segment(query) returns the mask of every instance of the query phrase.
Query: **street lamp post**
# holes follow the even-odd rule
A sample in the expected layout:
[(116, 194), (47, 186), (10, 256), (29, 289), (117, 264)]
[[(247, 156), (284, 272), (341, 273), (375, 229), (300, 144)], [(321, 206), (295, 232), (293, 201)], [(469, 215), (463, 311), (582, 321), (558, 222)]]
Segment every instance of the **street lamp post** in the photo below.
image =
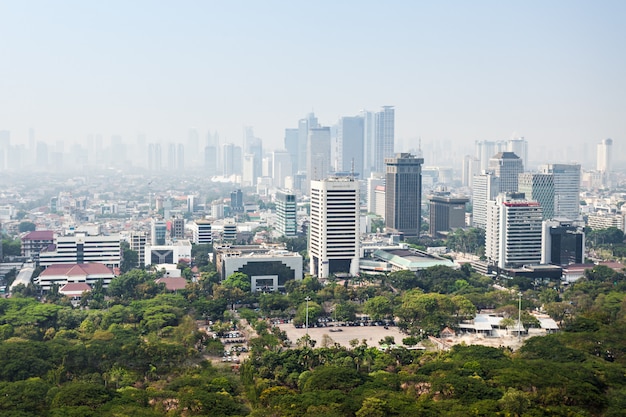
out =
[(518, 316), (518, 341), (521, 341), (521, 304), (522, 294), (520, 291), (518, 294), (519, 299)]

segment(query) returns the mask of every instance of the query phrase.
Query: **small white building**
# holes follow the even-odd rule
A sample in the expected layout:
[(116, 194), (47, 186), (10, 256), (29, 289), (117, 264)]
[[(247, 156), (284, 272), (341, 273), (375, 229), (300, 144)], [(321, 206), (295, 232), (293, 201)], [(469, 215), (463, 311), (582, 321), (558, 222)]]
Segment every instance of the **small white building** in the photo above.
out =
[(191, 261), (191, 244), (189, 240), (179, 240), (170, 245), (145, 245), (144, 266), (166, 264), (178, 264), (178, 262), (182, 260), (187, 261)]

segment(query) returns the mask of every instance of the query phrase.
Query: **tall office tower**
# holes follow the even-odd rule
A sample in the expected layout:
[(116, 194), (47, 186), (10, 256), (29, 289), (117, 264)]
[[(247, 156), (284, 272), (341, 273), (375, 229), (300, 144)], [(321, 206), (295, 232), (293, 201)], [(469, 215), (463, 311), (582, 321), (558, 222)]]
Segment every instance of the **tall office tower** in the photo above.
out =
[(165, 245), (167, 226), (166, 222), (162, 219), (152, 218), (151, 223), (151, 243), (153, 246), (160, 245)]
[(195, 195), (187, 195), (187, 206), (186, 210), (188, 213), (192, 213), (195, 211), (197, 203)]
[(222, 155), (223, 155), (222, 167), (223, 167), (222, 173), (224, 176), (228, 176), (239, 173), (236, 170), (237, 159), (236, 150), (238, 147), (231, 143), (227, 143), (223, 145)]
[(384, 172), (385, 166), (385, 159), (390, 158), (394, 156), (395, 133), (395, 111), (393, 106), (383, 106), (383, 110), (375, 114), (375, 146), (374, 153), (375, 172)]
[(466, 155), (463, 160), (462, 171), (462, 186), (472, 187), (473, 186), (472, 182), (475, 175), (479, 175), (480, 171), (480, 160), (470, 155)]
[(285, 128), (284, 146), (286, 150), (289, 154), (291, 161), (291, 167), (293, 171), (288, 174), (290, 176), (298, 172), (298, 147), (299, 129), (295, 128)]
[(186, 163), (185, 156), (185, 145), (181, 143), (179, 143), (177, 147), (176, 157), (177, 165), (177, 169), (178, 171), (182, 171), (186, 168), (185, 161)]
[(422, 173), (423, 158), (418, 158), (408, 153), (401, 153), (389, 158), (385, 158), (386, 169), (385, 186), (385, 227), (408, 236), (419, 236), (421, 224)]
[(518, 156), (511, 152), (499, 152), (492, 157), (489, 161), (489, 170), (494, 172), (495, 176), (499, 178), (499, 193), (513, 192), (517, 192), (518, 186), (518, 180), (519, 174), (524, 173), (523, 162)]
[(253, 137), (247, 142), (245, 152), (254, 156), (253, 160), (253, 180), (252, 184), (255, 185), (258, 177), (262, 176), (262, 163), (263, 155), (262, 142), (260, 138)]
[(168, 170), (173, 171), (176, 169), (176, 145), (173, 143), (168, 143), (167, 164), (167, 166)]
[(244, 154), (243, 158), (243, 162), (242, 185), (245, 186), (256, 186), (255, 165), (255, 154)]
[(277, 231), (283, 236), (288, 237), (293, 237), (297, 235), (297, 219), (296, 215), (297, 211), (296, 198), (295, 194), (289, 193), (285, 191), (278, 191), (276, 195)]
[[(120, 135), (112, 135), (111, 138), (111, 145), (110, 149), (111, 159), (111, 163), (114, 165), (124, 165), (126, 161), (126, 152), (127, 150)], [(64, 153), (63, 145), (61, 145), (61, 148), (56, 150)]]
[(215, 146), (207, 145), (204, 149), (204, 161), (205, 173), (211, 176), (216, 175), (218, 170), (217, 167), (217, 149)]
[(489, 162), (493, 155), (498, 153), (507, 151), (507, 143), (503, 141), (476, 141), (475, 144), (476, 153), (476, 157), (480, 162), (479, 173), (489, 169)]
[(582, 264), (584, 261), (585, 236), (584, 229), (584, 223), (578, 223), (567, 220), (557, 220), (543, 221), (542, 259), (540, 263), (564, 266), (572, 264)]
[(460, 196), (453, 196), (448, 192), (438, 192), (428, 197), (429, 203), (429, 233), (432, 237), (436, 237), (439, 232), (446, 232), (458, 228), (462, 228), (466, 226), (465, 221), (466, 203), (469, 202), (469, 198)]
[(350, 172), (354, 165), (354, 172), (360, 175), (363, 179), (364, 165), (363, 157), (364, 153), (364, 125), (363, 118), (357, 116), (355, 117), (343, 117), (339, 120), (337, 133), (338, 153), (337, 157), (338, 162), (337, 171)]
[(375, 131), (375, 115), (373, 112), (362, 110), (359, 114), (363, 121), (363, 169), (362, 178), (368, 178), (372, 172), (375, 172)]
[(44, 169), (48, 166), (49, 160), (48, 146), (45, 142), (39, 141), (37, 143), (36, 164), (39, 169)]
[(162, 168), (162, 160), (161, 145), (158, 143), (150, 143), (148, 146), (148, 170), (153, 171), (159, 172)]
[(212, 223), (207, 220), (196, 220), (192, 226), (193, 232), (193, 242), (196, 244), (210, 244), (213, 242), (212, 235)]
[(385, 183), (385, 178), (383, 174), (374, 172), (370, 174), (367, 180), (367, 209), (368, 213), (376, 213), (376, 197), (375, 193), (376, 189), (380, 186), (384, 187)]
[(529, 166), (528, 155), (528, 143), (523, 136), (518, 138), (510, 139), (507, 143), (507, 151), (515, 154), (519, 156), (525, 166)]
[(147, 237), (145, 232), (139, 231), (132, 231), (130, 234), (130, 249), (134, 251), (138, 254), (138, 259), (136, 267), (141, 267), (145, 265), (145, 247), (147, 243)]
[[(188, 134), (187, 146), (186, 147), (188, 154), (187, 158), (189, 166), (195, 168), (200, 165), (201, 161), (200, 157), (200, 141), (199, 134), (196, 128), (190, 128)], [(179, 145), (179, 151), (181, 146)]]
[(319, 127), (309, 129), (309, 134), (307, 156), (308, 156), (306, 165), (307, 171), (307, 184), (310, 184), (312, 180), (319, 180), (325, 178), (329, 174), (331, 166), (330, 163), (330, 144), (331, 140), (330, 129), (329, 127)]
[(526, 199), (536, 201), (539, 203), (542, 208), (543, 219), (550, 219), (554, 218), (555, 209), (555, 188), (554, 177), (552, 174), (538, 173), (529, 173), (528, 172), (519, 174), (518, 192), (524, 194)]
[(580, 195), (581, 173), (581, 166), (578, 164), (549, 164), (541, 167), (541, 172), (545, 174), (551, 174), (554, 178), (554, 218), (563, 218), (571, 220), (577, 220), (580, 216)]
[(493, 200), (488, 202), (488, 219), (486, 231), (486, 237), (485, 254), (489, 263), (500, 268), (517, 268), (526, 265), (540, 265), (542, 253), (542, 210), (538, 202), (526, 200), (518, 193), (501, 193)]
[(330, 177), (325, 179), (311, 181), (310, 220), (308, 249), (310, 258), (310, 273), (321, 278), (326, 278), (336, 273), (348, 273), (355, 277), (359, 271), (359, 186), (357, 181), (350, 177)]
[(495, 199), (499, 192), (499, 180), (492, 171), (483, 171), (482, 174), (474, 176), (473, 180), (472, 207), (472, 223), (473, 227), (486, 230), (487, 222), (487, 202)]
[(230, 197), (231, 201), (230, 202), (231, 211), (234, 212), (244, 212), (243, 194), (241, 190), (242, 189), (238, 189), (231, 192)]
[(285, 188), (285, 178), (292, 177), (293, 173), (292, 162), (292, 155), (287, 151), (280, 150), (272, 152), (271, 157), (271, 165), (272, 171), (271, 175), (274, 181), (274, 186), (281, 188)]
[(302, 172), (306, 170), (308, 165), (308, 153), (309, 143), (308, 145), (309, 137), (309, 129), (318, 128), (319, 126), (318, 120), (313, 113), (309, 113), (306, 118), (300, 119), (298, 125), (298, 153), (297, 172)]
[(611, 162), (612, 157), (611, 156), (613, 140), (609, 138), (601, 141), (597, 146), (597, 169), (602, 175), (603, 186), (610, 187), (611, 185), (610, 180), (612, 167)]

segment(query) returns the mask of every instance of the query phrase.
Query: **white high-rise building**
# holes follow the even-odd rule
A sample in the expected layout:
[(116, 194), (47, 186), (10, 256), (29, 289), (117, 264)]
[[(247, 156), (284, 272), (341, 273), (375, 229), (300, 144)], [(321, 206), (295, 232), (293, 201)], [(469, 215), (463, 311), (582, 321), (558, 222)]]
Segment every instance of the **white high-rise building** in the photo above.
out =
[(472, 206), (472, 225), (477, 228), (486, 229), (487, 223), (487, 202), (496, 198), (499, 188), (499, 183), (498, 179), (492, 171), (484, 171), (482, 174), (474, 176), (473, 181)]
[(384, 174), (380, 173), (371, 173), (370, 177), (367, 180), (367, 209), (368, 213), (376, 213), (376, 199), (375, 192), (378, 186), (385, 186), (385, 178)]
[(329, 127), (319, 127), (315, 128), (310, 128), (309, 133), (307, 157), (307, 163), (306, 167), (307, 171), (307, 185), (313, 180), (319, 180), (325, 178), (329, 175), (331, 168), (331, 133)]
[(520, 138), (510, 139), (507, 143), (507, 151), (514, 153), (519, 156), (525, 166), (529, 166), (528, 157), (528, 142), (522, 137), (518, 137)]
[(145, 232), (141, 231), (132, 231), (130, 234), (130, 249), (136, 252), (138, 256), (136, 267), (142, 267), (145, 263), (145, 257), (144, 259), (145, 253), (145, 247), (147, 243), (147, 236)]
[(197, 220), (192, 224), (193, 236), (193, 243), (198, 244), (210, 244), (213, 242), (212, 233), (212, 223), (207, 220)]
[(374, 154), (375, 172), (385, 172), (385, 158), (390, 158), (394, 156), (395, 136), (395, 111), (393, 106), (383, 106), (383, 110), (375, 114), (375, 147)]
[(73, 234), (65, 236), (55, 236), (54, 241), (54, 250), (42, 250), (39, 255), (39, 262), (40, 266), (47, 266), (55, 264), (82, 264), (95, 262), (103, 264), (111, 268), (119, 267), (121, 262), (120, 235), (114, 235), (106, 236), (98, 235), (94, 236), (81, 232), (77, 232)]
[(500, 268), (514, 268), (526, 265), (535, 265), (540, 264), (542, 255), (542, 209), (538, 202), (526, 200), (513, 193), (501, 193), (493, 200), (488, 202), (488, 219), (487, 223), (485, 252), (488, 262)]
[(348, 273), (355, 277), (359, 271), (359, 183), (352, 178), (346, 177), (331, 177), (326, 179), (311, 182), (310, 195), (310, 207), (311, 211), (309, 233), (310, 273), (321, 278), (327, 278), (334, 273)]
[(610, 186), (610, 182), (611, 162), (612, 157), (611, 156), (613, 140), (609, 138), (601, 141), (597, 146), (597, 171), (603, 174), (603, 186)]
[(272, 154), (272, 174), (274, 185), (279, 188), (285, 188), (285, 178), (292, 176), (293, 171), (291, 155), (286, 151), (273, 151)]

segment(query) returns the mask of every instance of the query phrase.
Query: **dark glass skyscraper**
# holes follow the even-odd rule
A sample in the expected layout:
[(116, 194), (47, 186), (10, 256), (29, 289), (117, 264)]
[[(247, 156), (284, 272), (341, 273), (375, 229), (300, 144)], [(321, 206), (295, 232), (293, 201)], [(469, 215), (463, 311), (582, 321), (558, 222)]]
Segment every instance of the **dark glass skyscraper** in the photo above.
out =
[(419, 236), (421, 224), (421, 209), (422, 177), (421, 168), (424, 160), (408, 153), (401, 153), (389, 158), (385, 158), (386, 170), (385, 209), (385, 222), (386, 228), (403, 234), (407, 236)]

